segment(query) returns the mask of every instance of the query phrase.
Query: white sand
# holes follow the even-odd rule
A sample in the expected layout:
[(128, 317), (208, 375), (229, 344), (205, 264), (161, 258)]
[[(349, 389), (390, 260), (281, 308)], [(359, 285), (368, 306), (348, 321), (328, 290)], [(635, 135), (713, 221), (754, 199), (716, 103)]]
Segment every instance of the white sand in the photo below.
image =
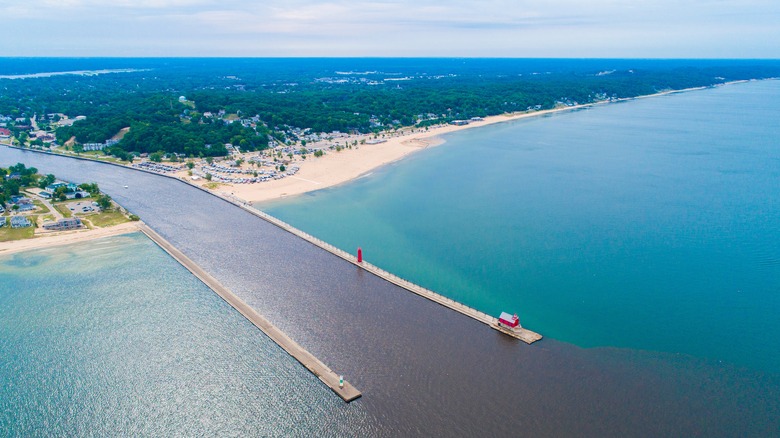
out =
[[(345, 149), (339, 152), (331, 150), (321, 157), (317, 158), (310, 155), (306, 160), (293, 162), (301, 168), (296, 175), (266, 182), (251, 184), (227, 184), (221, 183), (213, 190), (219, 194), (240, 201), (255, 203), (296, 195), (341, 184), (364, 175), (374, 169), (402, 158), (417, 151), (445, 143), (439, 136), (447, 133), (510, 121), (585, 108), (610, 103), (609, 101), (600, 102), (540, 111), (534, 111), (493, 116), (461, 126), (447, 125), (434, 127), (427, 130), (406, 128), (395, 134), (385, 133), (386, 142), (375, 144), (364, 144), (352, 149)], [(700, 87), (682, 90), (672, 90), (636, 98), (643, 98), (690, 91), (705, 88)], [(348, 139), (339, 139), (340, 144), (346, 140), (350, 142), (361, 137), (352, 136)], [(182, 171), (176, 175), (189, 181), (189, 177)], [(192, 182), (203, 186), (208, 182), (202, 179)]]
[(33, 238), (27, 239), (4, 242), (0, 242), (0, 256), (11, 254), (38, 248), (63, 245), (106, 237), (124, 234), (139, 231), (139, 224), (142, 223), (137, 221), (120, 224), (112, 227), (55, 232), (48, 234), (37, 235)]
[[(420, 129), (406, 129), (388, 138), (386, 142), (375, 144), (362, 144), (352, 149), (344, 149), (339, 152), (331, 150), (319, 158), (309, 155), (306, 160), (294, 162), (301, 168), (297, 174), (278, 180), (252, 184), (220, 184), (213, 190), (221, 194), (230, 195), (248, 202), (261, 202), (300, 194), (333, 186), (349, 181), (367, 173), (374, 169), (398, 160), (412, 153), (445, 143), (439, 136), (448, 133), (503, 122), (581, 108), (589, 105), (579, 106), (550, 110), (487, 117), (482, 121), (476, 121), (463, 126), (448, 125), (433, 127), (428, 130)], [(190, 181), (185, 172), (179, 172), (178, 176)], [(203, 185), (208, 182), (200, 179), (193, 183)]]

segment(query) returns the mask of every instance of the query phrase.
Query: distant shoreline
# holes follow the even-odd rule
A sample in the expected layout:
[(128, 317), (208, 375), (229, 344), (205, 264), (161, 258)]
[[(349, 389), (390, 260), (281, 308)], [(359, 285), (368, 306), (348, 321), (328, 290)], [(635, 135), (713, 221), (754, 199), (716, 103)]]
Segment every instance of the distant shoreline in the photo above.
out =
[[(385, 132), (385, 141), (375, 144), (363, 144), (353, 149), (344, 149), (340, 152), (330, 151), (322, 157), (309, 159), (300, 168), (296, 175), (261, 183), (236, 185), (221, 183), (215, 188), (205, 187), (210, 182), (203, 179), (193, 180), (185, 170), (172, 174), (164, 175), (179, 179), (225, 198), (231, 199), (243, 204), (254, 204), (283, 199), (347, 183), (366, 175), (386, 165), (393, 163), (421, 150), (441, 145), (447, 142), (442, 138), (444, 134), (501, 123), (579, 110), (597, 106), (700, 90), (755, 81), (774, 80), (779, 78), (768, 78), (731, 81), (713, 85), (663, 91), (647, 95), (594, 102), (545, 110), (503, 114), (485, 117), (482, 121), (471, 121), (466, 125), (442, 125), (426, 130), (419, 128), (404, 128), (397, 133)], [(92, 158), (83, 155), (59, 154), (49, 151), (37, 151), (80, 159), (95, 161), (132, 168), (131, 166)], [(25, 149), (21, 147), (4, 144), (9, 147)], [(155, 173), (148, 170), (133, 168), (137, 170)]]
[(101, 70), (81, 70), (57, 72), (46, 72), (12, 75), (0, 75), (0, 79), (7, 79), (12, 80), (34, 78), (42, 78), (67, 75), (88, 76), (116, 73), (126, 73), (146, 71), (150, 69), (103, 69)]
[[(299, 195), (350, 182), (386, 165), (402, 159), (418, 151), (446, 143), (441, 136), (449, 133), (501, 123), (583, 109), (596, 106), (713, 88), (704, 86), (675, 90), (667, 90), (652, 94), (620, 99), (595, 102), (546, 110), (504, 114), (486, 117), (481, 121), (474, 121), (462, 126), (450, 125), (439, 126), (426, 131), (416, 128), (403, 129), (400, 135), (393, 137), (382, 143), (370, 145), (362, 145), (355, 150), (344, 150), (340, 152), (330, 152), (323, 156), (306, 162), (295, 176), (263, 183), (247, 185), (224, 185), (211, 190), (223, 196), (234, 198), (241, 202), (261, 203)], [(177, 176), (194, 184), (205, 185), (204, 181), (191, 181), (185, 172), (180, 172)], [(752, 80), (740, 80), (715, 85), (715, 87), (748, 82)]]

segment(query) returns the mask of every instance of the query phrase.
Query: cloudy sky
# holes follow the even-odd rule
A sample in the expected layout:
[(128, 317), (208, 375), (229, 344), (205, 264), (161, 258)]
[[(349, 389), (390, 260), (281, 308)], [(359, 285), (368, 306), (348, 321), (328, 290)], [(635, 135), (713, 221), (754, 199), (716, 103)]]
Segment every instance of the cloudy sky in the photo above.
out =
[(346, 0), (267, 0), (257, 1), (197, 0), (0, 0), (0, 56), (429, 56), (484, 57), (615, 57), (780, 58), (780, 0), (430, 0), (368, 1)]

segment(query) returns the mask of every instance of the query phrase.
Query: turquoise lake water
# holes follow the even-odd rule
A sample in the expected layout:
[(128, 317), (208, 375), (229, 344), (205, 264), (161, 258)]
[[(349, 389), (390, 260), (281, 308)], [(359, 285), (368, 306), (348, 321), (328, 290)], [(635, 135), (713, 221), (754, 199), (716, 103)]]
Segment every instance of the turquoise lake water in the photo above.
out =
[(0, 436), (342, 436), (352, 434), (373, 435), (375, 423), (359, 404), (345, 404), (296, 361), (253, 326), (248, 321), (143, 235), (136, 234), (0, 257)]
[(764, 81), (639, 100), (468, 130), (446, 136), (447, 142), (376, 171), (349, 184), (257, 207), (351, 253), (360, 245), (369, 262), (488, 313), (518, 312), (524, 325), (549, 337), (585, 347), (607, 346), (678, 353), (719, 360), (761, 371), (780, 372), (780, 352), (776, 347), (780, 331), (780, 81)]

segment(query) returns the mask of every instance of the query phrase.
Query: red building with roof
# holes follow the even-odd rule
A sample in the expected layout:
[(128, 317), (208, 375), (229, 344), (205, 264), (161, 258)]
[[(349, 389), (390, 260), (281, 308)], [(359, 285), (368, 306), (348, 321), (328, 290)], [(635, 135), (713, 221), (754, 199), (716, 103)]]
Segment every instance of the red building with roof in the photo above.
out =
[(499, 324), (507, 328), (512, 329), (517, 329), (521, 328), (519, 323), (519, 319), (517, 315), (511, 315), (505, 312), (502, 312), (498, 320)]

